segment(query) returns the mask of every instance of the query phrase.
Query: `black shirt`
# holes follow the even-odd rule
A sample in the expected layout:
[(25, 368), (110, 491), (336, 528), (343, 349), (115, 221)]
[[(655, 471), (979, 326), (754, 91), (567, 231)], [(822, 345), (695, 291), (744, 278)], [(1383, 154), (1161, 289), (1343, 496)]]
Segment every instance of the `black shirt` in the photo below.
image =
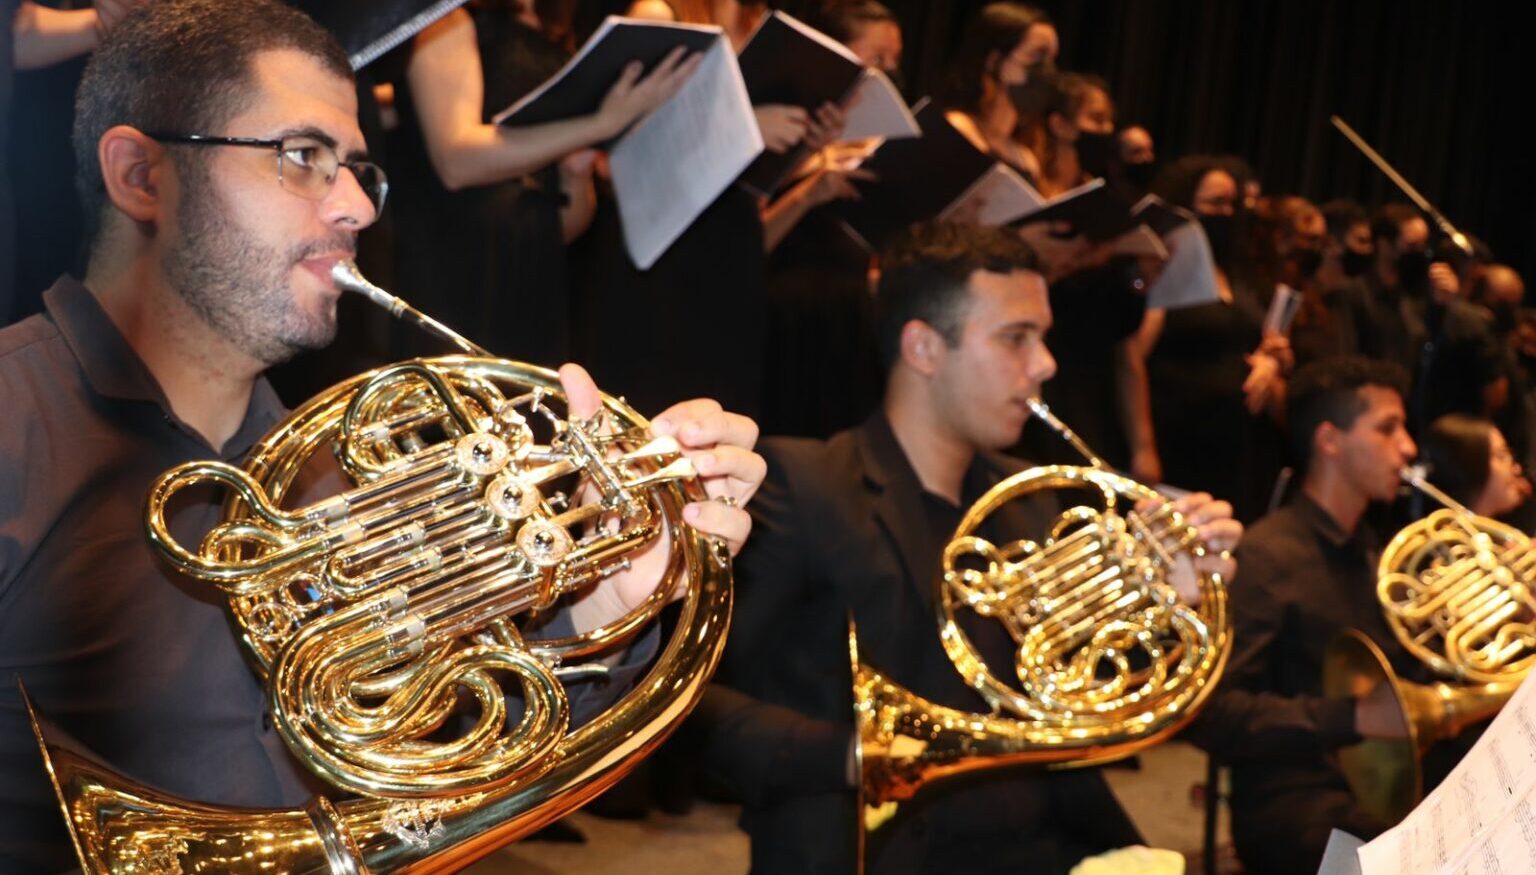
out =
[[(1257, 870), (1265, 861), (1253, 859), (1280, 836), (1318, 835), (1326, 842), (1327, 829), (1307, 830), (1315, 817), (1333, 817), (1332, 825), (1363, 835), (1374, 827), (1353, 805), (1346, 781), (1330, 755), (1335, 748), (1360, 740), (1353, 727), (1353, 700), (1326, 700), (1322, 688), (1324, 656), (1331, 641), (1349, 627), (1364, 631), (1388, 655), (1397, 671), (1414, 678), (1423, 670), (1390, 632), (1375, 594), (1380, 543), (1373, 527), (1364, 518), (1353, 533), (1345, 532), (1329, 514), (1302, 492), (1291, 503), (1261, 520), (1246, 532), (1236, 551), (1238, 570), (1229, 590), (1234, 646), (1221, 684), (1189, 731), (1190, 739), (1231, 764), (1233, 830), (1246, 867)], [(1337, 798), (1344, 810), (1327, 810), (1319, 800)], [(1308, 864), (1314, 871), (1322, 850), (1320, 843)], [(1254, 835), (1266, 836), (1265, 841), (1244, 840)]]
[[(0, 851), (0, 872), (56, 872), (74, 862), (69, 841), (13, 678), (21, 678), (40, 711), (134, 779), (188, 798), (228, 805), (275, 807), (298, 804), (311, 796), (301, 772), (263, 716), (265, 695), (225, 617), (225, 599), (215, 587), (174, 577), (158, 564), (143, 535), (143, 500), (153, 479), (173, 465), (196, 459), (236, 460), (282, 417), (283, 409), (264, 379), (256, 383), (244, 421), (223, 451), (216, 451), (174, 414), (158, 384), (84, 285), (65, 277), (44, 295), (46, 311), (0, 332), (0, 405), (8, 420), (0, 435), (0, 679)], [(216, 497), (204, 502), (184, 501), (169, 522), (186, 544), (218, 521)]]

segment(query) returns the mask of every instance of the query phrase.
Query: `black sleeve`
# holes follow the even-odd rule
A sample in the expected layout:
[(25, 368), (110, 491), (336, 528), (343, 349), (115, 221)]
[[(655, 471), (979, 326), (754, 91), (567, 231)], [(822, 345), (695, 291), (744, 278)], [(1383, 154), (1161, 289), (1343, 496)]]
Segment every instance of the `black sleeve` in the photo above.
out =
[(1232, 652), (1220, 683), (1199, 715), (1185, 731), (1184, 737), (1213, 756), (1228, 760), (1291, 756), (1325, 751), (1360, 739), (1354, 730), (1354, 703), (1351, 699), (1331, 700), (1318, 696), (1284, 696), (1269, 690), (1275, 662), (1280, 656), (1277, 640), (1283, 631), (1287, 604), (1277, 595), (1279, 582), (1297, 566), (1284, 558), (1287, 551), (1240, 543), (1236, 553), (1238, 569), (1230, 585), (1230, 606), (1233, 622)]
[(774, 650), (792, 616), (792, 610), (811, 578), (806, 568), (807, 546), (802, 531), (805, 509), (797, 505), (785, 456), (769, 445), (761, 448), (769, 463), (767, 478), (748, 507), (753, 517), (753, 533), (735, 562), (735, 605), (724, 662), (699, 712), (698, 722), (704, 735), (703, 752), (709, 765), (738, 788), (748, 806), (762, 803), (775, 796), (847, 790), (846, 763), (851, 736), (849, 728), (811, 717), (786, 707), (760, 700), (745, 692), (754, 666), (761, 660), (774, 659)]

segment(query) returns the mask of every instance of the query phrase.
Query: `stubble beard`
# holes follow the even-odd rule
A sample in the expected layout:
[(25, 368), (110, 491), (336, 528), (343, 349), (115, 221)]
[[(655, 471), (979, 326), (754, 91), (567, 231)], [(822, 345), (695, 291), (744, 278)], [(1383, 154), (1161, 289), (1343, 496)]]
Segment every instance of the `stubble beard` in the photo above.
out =
[(291, 286), (291, 270), (308, 255), (351, 246), (351, 238), (306, 242), (284, 251), (262, 244), (230, 220), (228, 207), (203, 168), (187, 168), (181, 214), (181, 237), (165, 254), (163, 266), (167, 280), (198, 317), (242, 352), (269, 366), (286, 361), (303, 351), (322, 349), (333, 341), (337, 331), (334, 305), (317, 316), (303, 311)]

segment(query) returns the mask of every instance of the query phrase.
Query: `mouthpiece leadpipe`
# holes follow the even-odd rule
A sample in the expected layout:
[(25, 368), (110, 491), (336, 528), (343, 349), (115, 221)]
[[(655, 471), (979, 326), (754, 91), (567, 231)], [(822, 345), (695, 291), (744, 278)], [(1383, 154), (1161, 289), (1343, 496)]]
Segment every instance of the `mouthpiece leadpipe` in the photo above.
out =
[(363, 277), (352, 259), (344, 259), (335, 263), (330, 276), (340, 289), (360, 294), (395, 317), (408, 321), (450, 343), (467, 353), (490, 357), (491, 353), (430, 316), (417, 310), (402, 299), (376, 286)]
[(1107, 470), (1111, 470), (1102, 458), (1098, 457), (1074, 431), (1052, 413), (1047, 405), (1039, 397), (1031, 397), (1025, 402), (1033, 414), (1065, 440), (1087, 460), (1091, 467)]
[(1399, 470), (1399, 475), (1402, 480), (1454, 512), (1466, 516), (1475, 516), (1471, 510), (1450, 496), (1427, 480), (1428, 467), (1424, 465), (1406, 465)]

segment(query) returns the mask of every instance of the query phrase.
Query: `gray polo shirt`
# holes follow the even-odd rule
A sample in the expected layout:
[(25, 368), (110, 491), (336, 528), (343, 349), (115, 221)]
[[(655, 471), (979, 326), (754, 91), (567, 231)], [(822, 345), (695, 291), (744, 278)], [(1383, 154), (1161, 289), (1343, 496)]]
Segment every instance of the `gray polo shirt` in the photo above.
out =
[[(265, 717), (263, 691), (226, 619), (224, 599), (216, 588), (177, 576), (158, 563), (143, 534), (143, 501), (152, 481), (169, 467), (194, 459), (239, 459), (285, 412), (266, 380), (258, 380), (244, 422), (221, 453), (175, 416), (159, 386), (85, 286), (66, 276), (44, 295), (45, 312), (0, 331), (0, 763), (0, 873), (55, 872), (75, 864), (64, 825), (14, 682), (19, 676), (40, 709), (116, 767), (139, 780), (194, 800), (259, 807), (299, 805), (313, 793)], [(172, 528), (189, 544), (217, 521), (216, 495), (203, 502), (181, 501)]]
[[(266, 716), (264, 692), (226, 618), (224, 597), (214, 586), (183, 578), (158, 561), (143, 535), (143, 502), (153, 480), (170, 467), (196, 459), (238, 460), (286, 413), (268, 382), (258, 380), (240, 430), (220, 453), (176, 417), (158, 384), (86, 287), (67, 276), (44, 294), (45, 312), (0, 331), (0, 874), (52, 873), (75, 865), (72, 849), (13, 678), (21, 678), (39, 709), (127, 776), (193, 801), (253, 807), (292, 807), (325, 790), (292, 759)], [(584, 724), (630, 688), (660, 649), (655, 624), (618, 658), (606, 678), (568, 684), (573, 726)], [(210, 489), (201, 502), (177, 498), (169, 523), (181, 544), (192, 544), (218, 521), (220, 495)], [(571, 634), (569, 611), (558, 611), (535, 637)], [(521, 703), (509, 702), (514, 720)]]

